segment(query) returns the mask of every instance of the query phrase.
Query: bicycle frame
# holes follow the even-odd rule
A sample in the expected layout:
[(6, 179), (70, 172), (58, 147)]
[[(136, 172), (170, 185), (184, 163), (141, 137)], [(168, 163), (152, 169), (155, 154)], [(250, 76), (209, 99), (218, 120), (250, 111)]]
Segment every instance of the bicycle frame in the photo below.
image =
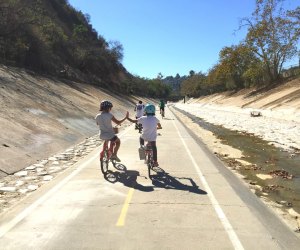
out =
[[(111, 160), (111, 157), (113, 153), (113, 149), (115, 145), (115, 142), (110, 142), (112, 141), (106, 140), (105, 141), (103, 144), (103, 147), (101, 153), (100, 151), (100, 156), (101, 170), (104, 175), (106, 173), (108, 169), (109, 161), (112, 161), (113, 164), (115, 164), (114, 160)], [(109, 141), (110, 143), (110, 145), (108, 147)]]
[(152, 146), (150, 142), (147, 142), (146, 146), (143, 148), (145, 149), (146, 163), (148, 167), (148, 174), (150, 179), (151, 179), (151, 175), (150, 172), (154, 165), (153, 154)]

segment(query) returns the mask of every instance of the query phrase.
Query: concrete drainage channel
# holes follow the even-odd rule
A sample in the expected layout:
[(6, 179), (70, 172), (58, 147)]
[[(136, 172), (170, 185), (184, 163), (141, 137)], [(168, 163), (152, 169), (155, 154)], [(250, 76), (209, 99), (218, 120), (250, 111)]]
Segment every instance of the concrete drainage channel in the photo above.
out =
[[(295, 231), (300, 232), (300, 180), (300, 170), (299, 166), (300, 158), (300, 154), (290, 153), (282, 150), (255, 136), (240, 132), (227, 129), (221, 126), (217, 126), (204, 121), (200, 118), (177, 108), (173, 107), (175, 111), (179, 112), (190, 119), (204, 129), (213, 133), (222, 143), (238, 149), (243, 152), (243, 161), (251, 163), (246, 165), (235, 159), (221, 154), (216, 155), (231, 169), (238, 172), (249, 185), (255, 194), (263, 199), (267, 203), (285, 213), (290, 215), (296, 227)], [(195, 140), (201, 140), (187, 125), (183, 124), (191, 135)], [(175, 114), (178, 119), (180, 122), (180, 118)]]
[(93, 136), (59, 154), (52, 156), (47, 159), (42, 160), (35, 164), (31, 165), (20, 171), (12, 175), (9, 175), (1, 179), (0, 180), (0, 213), (5, 211), (18, 201), (25, 197), (28, 194), (36, 190), (45, 183), (49, 182), (56, 176), (60, 173), (69, 168), (82, 158), (92, 151), (94, 149), (102, 144), (102, 142), (99, 138), (99, 134)]

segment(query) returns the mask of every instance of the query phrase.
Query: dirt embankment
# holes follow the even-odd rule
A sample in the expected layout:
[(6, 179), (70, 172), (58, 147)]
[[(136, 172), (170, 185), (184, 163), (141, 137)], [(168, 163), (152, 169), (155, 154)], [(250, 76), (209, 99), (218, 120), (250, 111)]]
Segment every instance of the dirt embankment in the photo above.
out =
[(122, 118), (127, 110), (133, 111), (134, 103), (137, 103), (137, 97), (128, 97), (107, 92), (95, 86), (74, 82), (57, 80), (27, 73), (27, 72), (17, 69), (0, 66), (0, 102), (1, 106), (0, 119), (0, 127), (1, 131), (0, 138), (0, 177), (20, 170), (36, 162), (52, 155), (60, 152), (72, 145), (79, 143), (87, 137), (94, 135), (99, 131), (95, 123), (94, 118), (99, 109), (99, 102), (104, 99), (110, 100), (114, 103), (113, 113), (118, 118)]
[(261, 89), (263, 90), (246, 89), (236, 92), (231, 92), (219, 93), (195, 99), (190, 99), (187, 103), (203, 104), (201, 105), (211, 106), (215, 108), (225, 109), (229, 109), (234, 111), (234, 108), (239, 108), (249, 112), (252, 110), (262, 111), (265, 116), (287, 120), (292, 120), (300, 122), (300, 78), (298, 78), (272, 89)]

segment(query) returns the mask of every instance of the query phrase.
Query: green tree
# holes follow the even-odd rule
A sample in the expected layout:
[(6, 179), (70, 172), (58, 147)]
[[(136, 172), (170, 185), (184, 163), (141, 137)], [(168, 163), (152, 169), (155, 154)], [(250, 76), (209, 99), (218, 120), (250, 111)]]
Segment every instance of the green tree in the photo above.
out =
[(285, 0), (256, 0), (256, 8), (251, 18), (243, 18), (241, 25), (245, 25), (248, 27), (248, 31), (246, 39), (247, 44), (251, 47), (254, 53), (260, 58), (263, 63), (264, 68), (266, 72), (267, 79), (264, 80), (268, 83), (274, 83), (280, 79), (280, 75), (284, 62), (285, 62), (295, 56), (297, 52), (297, 48), (296, 46), (299, 39), (299, 23), (297, 24), (292, 18), (296, 17), (295, 12), (293, 17), (289, 14), (292, 12), (285, 11), (282, 7), (282, 2)]
[(219, 70), (225, 81), (225, 83), (228, 89), (238, 89), (253, 85), (249, 78), (245, 78), (246, 75), (244, 75), (246, 71), (251, 69), (251, 74), (260, 74), (260, 70), (258, 70), (259, 66), (261, 65), (259, 59), (255, 55), (251, 49), (252, 48), (242, 44), (238, 44), (240, 45), (236, 45), (229, 47), (225, 47), (220, 51), (219, 58), (220, 63), (219, 64)]
[(202, 95), (200, 94), (204, 94), (203, 90), (205, 89), (206, 79), (206, 75), (200, 72), (197, 74), (195, 74), (189, 77), (185, 80), (182, 82), (181, 87), (180, 93), (183, 95), (186, 95), (196, 97)]

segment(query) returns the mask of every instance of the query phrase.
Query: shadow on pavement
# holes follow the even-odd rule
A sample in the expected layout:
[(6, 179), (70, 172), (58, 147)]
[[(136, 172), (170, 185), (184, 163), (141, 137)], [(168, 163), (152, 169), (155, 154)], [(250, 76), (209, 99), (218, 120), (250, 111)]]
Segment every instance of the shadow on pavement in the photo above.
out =
[(119, 171), (114, 171), (108, 170), (104, 177), (106, 180), (112, 183), (120, 182), (121, 183), (125, 186), (133, 188), (140, 191), (146, 192), (150, 192), (154, 190), (153, 186), (144, 186), (141, 184), (137, 182), (137, 177), (140, 176), (139, 172), (134, 170), (127, 170), (125, 166), (123, 165), (125, 168), (126, 169), (121, 172)]
[[(180, 177), (174, 177), (163, 171), (159, 171), (156, 175), (151, 175), (152, 183), (155, 187), (169, 189), (173, 189), (187, 191), (194, 193), (203, 195), (207, 194), (207, 192), (203, 190), (200, 189), (193, 180), (192, 178)], [(187, 180), (191, 185), (184, 184), (180, 181)]]
[(163, 120), (174, 120), (176, 119), (165, 117), (164, 116)]
[[(150, 176), (153, 185), (149, 186), (145, 186), (137, 182), (137, 177), (141, 175), (138, 171), (134, 170), (127, 170), (126, 166), (119, 163), (114, 165), (114, 166), (117, 171), (108, 170), (104, 176), (105, 180), (110, 181), (108, 182), (114, 183), (118, 182), (123, 184), (125, 186), (144, 192), (150, 192), (154, 191), (154, 188), (158, 188), (173, 189), (187, 191), (197, 194), (205, 195), (207, 192), (203, 190), (199, 189), (199, 188), (193, 180), (192, 178), (180, 177), (174, 177), (165, 172), (162, 168), (158, 167), (151, 168), (156, 174)], [(181, 183), (187, 180), (188, 184)], [(146, 179), (148, 177), (143, 176), (141, 176)]]

